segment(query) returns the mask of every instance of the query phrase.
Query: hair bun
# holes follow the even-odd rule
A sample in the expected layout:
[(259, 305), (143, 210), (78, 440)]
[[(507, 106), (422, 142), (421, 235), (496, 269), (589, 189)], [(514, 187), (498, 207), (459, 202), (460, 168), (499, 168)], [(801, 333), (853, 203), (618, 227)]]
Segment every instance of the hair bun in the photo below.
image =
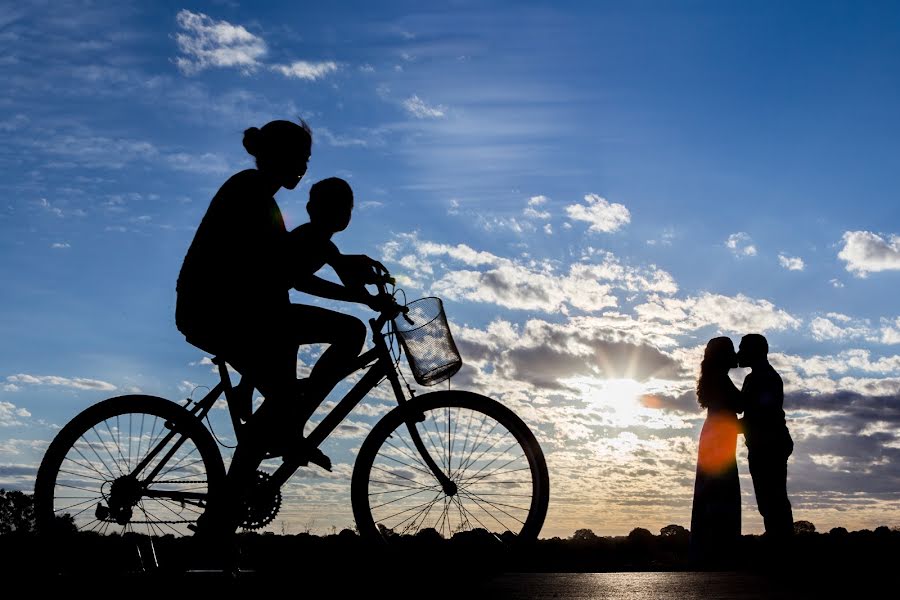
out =
[(252, 127), (245, 130), (243, 140), (243, 145), (246, 150), (251, 156), (258, 157), (261, 151), (262, 133), (260, 129), (256, 127)]

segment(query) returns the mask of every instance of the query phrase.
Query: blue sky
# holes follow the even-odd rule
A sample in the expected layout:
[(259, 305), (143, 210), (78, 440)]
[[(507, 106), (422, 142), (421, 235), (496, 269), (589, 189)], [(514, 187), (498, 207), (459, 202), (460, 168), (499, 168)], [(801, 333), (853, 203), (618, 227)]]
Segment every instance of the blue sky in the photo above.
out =
[[(54, 429), (100, 398), (135, 391), (178, 399), (216, 378), (174, 327), (175, 280), (186, 249), (212, 195), (231, 173), (253, 166), (240, 144), (244, 128), (302, 114), (315, 133), (310, 170), (297, 190), (276, 196), (290, 228), (303, 222), (309, 184), (333, 174), (348, 179), (357, 195), (353, 223), (335, 239), (343, 251), (381, 257), (412, 296), (443, 296), (467, 364), (454, 383), (499, 398), (525, 417), (546, 449), (555, 486), (545, 535), (568, 535), (579, 527), (610, 534), (689, 521), (696, 443), (703, 417), (690, 393), (704, 343), (712, 336), (765, 332), (788, 390), (786, 404), (798, 449), (788, 469), (796, 515), (822, 527), (896, 525), (900, 516), (897, 422), (900, 387), (900, 211), (900, 152), (900, 13), (893, 3), (552, 3), (454, 2), (432, 9), (417, 3), (329, 3), (318, 9), (292, 2), (118, 3), (4, 3), (0, 9), (0, 129), (4, 142), (0, 151), (0, 336), (0, 485), (27, 489)], [(350, 524), (347, 496), (352, 453), (383, 407), (354, 417), (331, 451), (339, 464), (334, 477), (299, 476), (282, 520), (288, 528)], [(745, 531), (760, 531), (749, 480), (742, 465)], [(640, 357), (641, 366), (627, 370), (609, 356), (623, 352)], [(300, 353), (307, 366), (320, 348)]]

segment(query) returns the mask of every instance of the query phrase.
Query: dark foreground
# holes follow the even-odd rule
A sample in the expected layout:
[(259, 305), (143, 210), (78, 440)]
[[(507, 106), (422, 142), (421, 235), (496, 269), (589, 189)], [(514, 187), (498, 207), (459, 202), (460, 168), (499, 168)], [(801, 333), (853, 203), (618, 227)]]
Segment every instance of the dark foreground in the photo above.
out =
[[(449, 541), (436, 536), (396, 537), (388, 545), (369, 545), (349, 531), (328, 537), (242, 534), (231, 548), (190, 538), (161, 538), (150, 544), (148, 538), (86, 535), (49, 539), (31, 535), (0, 535), (0, 575), (5, 583), (35, 594), (45, 591), (81, 594), (94, 593), (146, 597), (258, 597), (267, 592), (314, 598), (623, 598), (734, 599), (757, 598), (844, 598), (893, 597), (893, 593), (874, 593), (885, 582), (891, 589), (900, 550), (900, 531), (885, 530), (797, 536), (779, 553), (758, 536), (744, 536), (739, 547), (716, 565), (689, 564), (686, 536), (631, 535), (619, 538), (576, 536), (567, 540), (551, 539), (524, 546), (498, 543), (492, 536), (458, 535)], [(236, 575), (223, 569), (229, 565), (240, 567)]]
[(53, 577), (40, 581), (22, 581), (25, 588), (35, 592), (97, 593), (158, 598), (176, 597), (261, 598), (276, 594), (286, 597), (311, 598), (466, 598), (517, 599), (696, 600), (803, 599), (891, 597), (888, 576), (879, 581), (847, 574), (824, 573), (818, 580), (811, 580), (808, 574), (778, 574), (727, 572), (631, 572), (609, 573), (501, 573), (471, 578), (463, 574), (435, 571), (427, 577), (407, 577), (400, 571), (380, 573), (363, 572), (319, 573), (304, 571), (299, 564), (296, 572), (268, 573), (244, 571), (234, 575), (217, 572), (192, 572), (177, 574), (134, 574), (111, 577), (70, 575)]

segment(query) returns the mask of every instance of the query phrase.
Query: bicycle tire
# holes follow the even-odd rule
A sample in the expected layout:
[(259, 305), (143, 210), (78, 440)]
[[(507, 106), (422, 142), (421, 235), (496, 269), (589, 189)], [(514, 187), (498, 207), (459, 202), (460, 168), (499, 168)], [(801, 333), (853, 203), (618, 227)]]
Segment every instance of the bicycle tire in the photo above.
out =
[[(549, 498), (549, 476), (543, 452), (528, 426), (507, 407), (485, 396), (465, 391), (442, 391), (423, 395), (388, 413), (374, 427), (361, 446), (354, 468), (351, 484), (351, 500), (358, 531), (362, 539), (385, 541), (398, 534), (417, 534), (432, 528), (445, 539), (462, 532), (479, 531), (504, 542), (528, 542), (536, 540), (546, 516)], [(458, 493), (447, 496), (415, 450), (405, 421), (408, 414), (420, 414), (426, 418), (415, 425), (432, 457), (458, 486)], [(442, 506), (432, 526), (432, 509), (440, 502)], [(507, 475), (506, 481), (490, 480), (498, 474)], [(495, 462), (501, 465), (485, 473)], [(479, 429), (472, 423), (477, 417)], [(393, 504), (389, 511), (381, 510)]]
[[(34, 492), (36, 528), (44, 534), (92, 532), (104, 535), (134, 533), (155, 537), (190, 535), (189, 527), (203, 511), (208, 497), (221, 492), (225, 482), (225, 470), (221, 455), (212, 436), (200, 420), (178, 404), (162, 398), (143, 395), (125, 395), (104, 400), (86, 409), (65, 425), (50, 445), (39, 467)], [(133, 500), (119, 501), (127, 477), (170, 432), (176, 434), (141, 472), (144, 476), (158, 466), (161, 477), (130, 493)], [(166, 494), (191, 493), (188, 502), (167, 499)], [(181, 439), (181, 444), (163, 466), (159, 464)], [(100, 514), (114, 506), (109, 516)], [(120, 481), (115, 493), (112, 486)]]

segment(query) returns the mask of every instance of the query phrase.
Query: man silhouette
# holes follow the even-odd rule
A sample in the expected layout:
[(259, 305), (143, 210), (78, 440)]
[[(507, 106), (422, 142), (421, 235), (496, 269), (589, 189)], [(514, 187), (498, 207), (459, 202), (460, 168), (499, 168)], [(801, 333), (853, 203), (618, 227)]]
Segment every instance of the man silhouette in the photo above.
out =
[(743, 430), (748, 451), (748, 461), (759, 511), (763, 518), (767, 537), (773, 540), (783, 540), (793, 533), (792, 509), (786, 491), (787, 460), (793, 449), (793, 443), (786, 425), (783, 403), (783, 380), (767, 360), (768, 344), (765, 337), (759, 334), (748, 334), (742, 338), (737, 356), (739, 366), (751, 368), (751, 372), (746, 376), (741, 391), (744, 404)]

